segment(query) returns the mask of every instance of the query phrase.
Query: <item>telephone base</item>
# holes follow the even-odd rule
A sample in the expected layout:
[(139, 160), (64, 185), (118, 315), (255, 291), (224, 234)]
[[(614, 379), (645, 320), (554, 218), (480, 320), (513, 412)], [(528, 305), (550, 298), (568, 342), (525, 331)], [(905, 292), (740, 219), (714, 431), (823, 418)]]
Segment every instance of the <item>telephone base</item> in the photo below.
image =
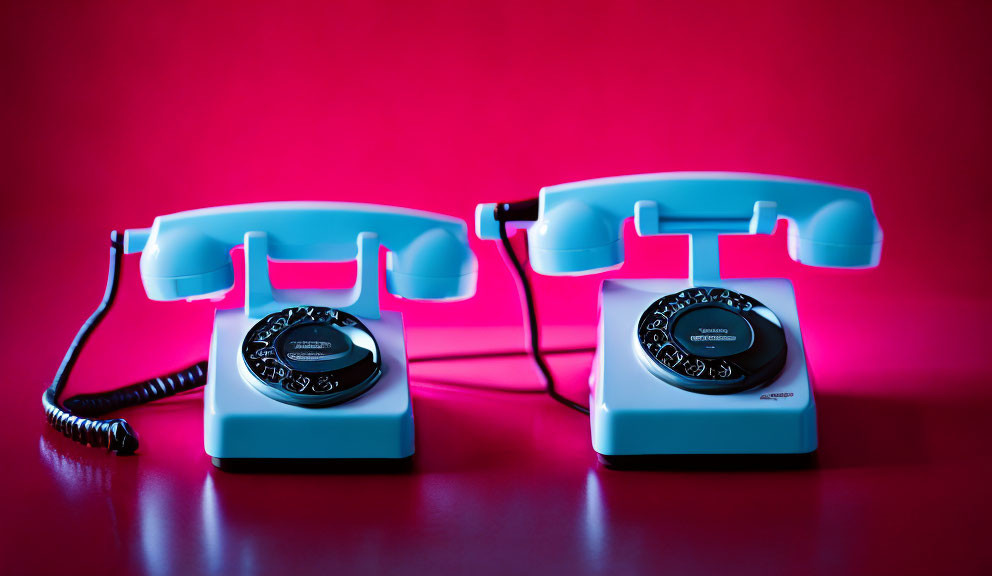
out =
[(372, 388), (357, 398), (339, 405), (322, 408), (312, 408), (280, 402), (261, 393), (247, 380), (254, 377), (244, 364), (241, 348), (244, 337), (259, 319), (246, 317), (243, 309), (217, 310), (211, 343), (209, 368), (204, 398), (204, 444), (206, 453), (223, 469), (231, 467), (244, 469), (248, 460), (257, 460), (259, 464), (282, 462), (290, 466), (298, 466), (292, 460), (339, 460), (356, 464), (369, 460), (407, 460), (414, 454), (414, 430), (412, 406), (408, 383), (402, 315), (396, 312), (383, 312), (380, 319), (361, 319), (378, 342), (382, 361), (382, 375)]
[(758, 455), (808, 454), (816, 451), (817, 441), (815, 405), (801, 337), (792, 283), (785, 279), (735, 279), (714, 281), (706, 284), (732, 290), (757, 299), (775, 313), (782, 324), (788, 350), (785, 365), (777, 377), (764, 386), (731, 394), (703, 394), (682, 389), (667, 383), (649, 371), (638, 355), (637, 324), (644, 311), (659, 298), (692, 287), (686, 279), (652, 279), (648, 280), (605, 280), (601, 290), (601, 309), (596, 360), (592, 372), (591, 425), (593, 449), (609, 463), (630, 464), (631, 458), (662, 455)]

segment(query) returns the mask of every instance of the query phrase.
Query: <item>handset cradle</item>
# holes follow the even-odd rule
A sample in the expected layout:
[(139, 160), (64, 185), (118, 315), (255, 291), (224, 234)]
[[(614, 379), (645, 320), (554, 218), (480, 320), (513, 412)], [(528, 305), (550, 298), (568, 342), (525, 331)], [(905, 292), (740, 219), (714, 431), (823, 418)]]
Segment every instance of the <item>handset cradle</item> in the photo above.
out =
[(694, 286), (720, 280), (718, 235), (723, 234), (770, 234), (774, 231), (778, 215), (776, 202), (755, 200), (750, 218), (702, 219), (693, 220), (679, 219), (662, 219), (658, 202), (651, 200), (640, 200), (634, 203), (635, 229), (639, 236), (651, 236), (667, 234), (686, 234), (689, 238), (689, 280)]

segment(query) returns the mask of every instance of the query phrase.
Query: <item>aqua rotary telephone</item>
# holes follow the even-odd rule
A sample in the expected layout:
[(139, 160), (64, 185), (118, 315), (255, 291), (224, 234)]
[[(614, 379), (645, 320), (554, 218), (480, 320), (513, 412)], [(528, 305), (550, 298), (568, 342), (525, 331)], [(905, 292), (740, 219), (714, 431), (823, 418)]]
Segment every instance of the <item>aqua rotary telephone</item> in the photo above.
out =
[[(116, 232), (112, 238), (110, 282), (103, 303), (77, 336), (44, 402), (51, 423), (75, 440), (126, 453), (137, 449), (137, 436), (123, 419), (97, 420), (98, 416), (121, 407), (138, 404), (205, 384), (205, 451), (222, 467), (265, 461), (312, 460), (403, 460), (414, 453), (414, 432), (401, 313), (379, 310), (379, 247), (387, 248), (386, 287), (395, 296), (420, 300), (457, 300), (474, 295), (478, 263), (468, 247), (464, 221), (426, 212), (370, 205), (326, 202), (282, 202), (239, 205), (188, 211), (156, 218), (151, 228), (127, 230), (122, 243)], [(208, 364), (200, 363), (178, 373), (106, 393), (71, 397), (60, 403), (60, 396), (80, 348), (114, 299), (122, 253), (140, 253), (141, 278), (151, 300), (202, 299), (229, 290), (235, 281), (230, 251), (243, 243), (245, 250), (245, 308), (216, 311)], [(268, 259), (288, 261), (358, 261), (357, 281), (351, 290), (274, 290), (269, 282)]]
[(779, 219), (789, 220), (788, 247), (791, 258), (808, 266), (866, 268), (878, 265), (883, 237), (867, 192), (807, 180), (754, 174), (685, 172), (597, 179), (542, 188), (537, 200), (477, 206), (476, 233), (482, 239), (502, 239), (508, 248), (506, 223), (527, 229), (529, 261), (535, 272), (550, 275), (586, 275), (619, 266), (624, 261), (623, 220), (633, 217), (637, 235), (682, 234), (690, 236), (689, 279), (605, 280), (602, 285), (598, 344), (591, 378), (590, 414), (593, 447), (606, 463), (623, 464), (641, 456), (687, 454), (804, 454), (817, 448), (816, 412), (792, 285), (788, 279), (721, 279), (717, 238), (721, 234), (771, 234)]

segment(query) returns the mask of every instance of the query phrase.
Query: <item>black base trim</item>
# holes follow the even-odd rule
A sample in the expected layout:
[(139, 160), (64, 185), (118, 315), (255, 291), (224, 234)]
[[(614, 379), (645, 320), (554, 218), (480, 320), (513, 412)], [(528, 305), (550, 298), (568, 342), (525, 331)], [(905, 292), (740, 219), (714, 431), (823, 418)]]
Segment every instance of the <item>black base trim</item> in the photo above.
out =
[(610, 469), (627, 470), (706, 470), (729, 471), (764, 470), (809, 469), (818, 467), (818, 452), (795, 454), (719, 454), (633, 455), (611, 456), (597, 454), (600, 463)]
[(346, 474), (381, 473), (406, 473), (413, 469), (413, 455), (405, 458), (223, 458), (211, 457), (212, 464), (222, 471), (234, 473), (323, 473)]

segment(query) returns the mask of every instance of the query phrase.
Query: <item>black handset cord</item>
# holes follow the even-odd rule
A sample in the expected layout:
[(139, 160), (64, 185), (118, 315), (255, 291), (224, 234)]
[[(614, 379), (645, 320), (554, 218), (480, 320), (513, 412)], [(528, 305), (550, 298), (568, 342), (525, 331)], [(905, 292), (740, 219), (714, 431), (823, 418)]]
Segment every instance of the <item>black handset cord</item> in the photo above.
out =
[(206, 382), (207, 361), (201, 361), (178, 372), (105, 392), (72, 396), (60, 404), (59, 398), (83, 347), (114, 302), (118, 289), (123, 250), (121, 235), (115, 230), (111, 235), (110, 266), (106, 290), (100, 305), (80, 329), (68, 350), (52, 384), (43, 395), (42, 402), (48, 420), (53, 427), (76, 442), (103, 447), (118, 454), (130, 454), (138, 449), (138, 436), (126, 420), (119, 418), (102, 420), (95, 417), (126, 407), (143, 404), (203, 386)]
[(530, 354), (545, 379), (547, 392), (552, 399), (568, 407), (587, 415), (589, 414), (589, 408), (563, 396), (557, 391), (552, 373), (543, 358), (540, 343), (539, 323), (532, 289), (526, 272), (510, 242), (506, 227), (507, 221), (520, 220), (537, 220), (537, 200), (530, 200), (511, 204), (509, 203), (498, 204), (496, 210), (496, 218), (499, 224), (499, 232), (502, 245), (515, 271), (522, 296), (527, 319), (527, 327), (530, 343)]

